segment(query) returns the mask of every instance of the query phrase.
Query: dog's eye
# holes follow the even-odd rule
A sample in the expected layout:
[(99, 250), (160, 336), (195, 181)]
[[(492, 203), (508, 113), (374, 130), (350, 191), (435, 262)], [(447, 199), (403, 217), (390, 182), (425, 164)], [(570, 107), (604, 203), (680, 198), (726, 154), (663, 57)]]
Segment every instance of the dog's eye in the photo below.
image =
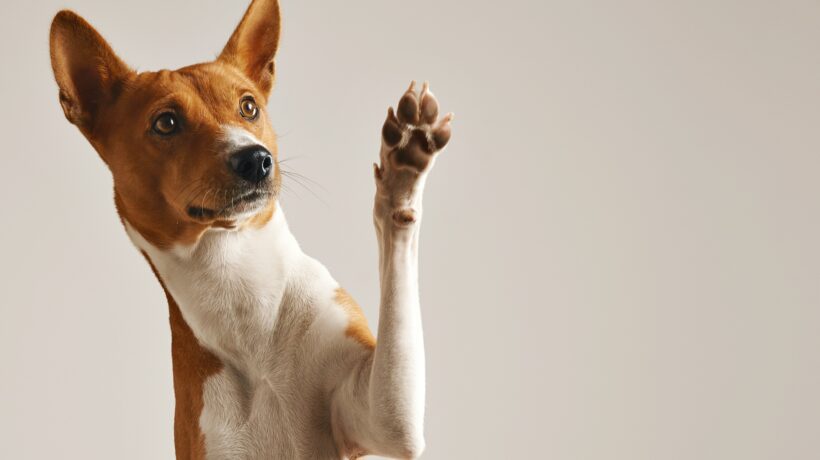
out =
[(240, 113), (242, 117), (248, 120), (254, 120), (258, 117), (259, 109), (255, 101), (252, 97), (249, 96), (244, 98), (240, 101)]
[(156, 118), (153, 125), (153, 130), (157, 133), (161, 135), (170, 135), (176, 132), (179, 126), (178, 120), (177, 120), (175, 115), (171, 113), (163, 113)]

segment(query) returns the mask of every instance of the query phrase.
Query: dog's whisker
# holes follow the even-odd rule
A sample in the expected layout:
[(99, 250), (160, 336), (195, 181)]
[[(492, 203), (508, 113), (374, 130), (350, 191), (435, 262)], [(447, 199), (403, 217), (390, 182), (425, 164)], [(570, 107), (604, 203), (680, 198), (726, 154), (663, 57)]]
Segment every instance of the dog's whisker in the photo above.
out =
[(209, 187), (212, 186), (212, 182), (204, 179), (199, 181), (195, 187), (192, 187), (186, 195), (186, 201), (188, 201), (196, 198), (202, 193)]
[(281, 186), (282, 190), (287, 193), (294, 196), (299, 199), (302, 200), (304, 199), (301, 194), (300, 194), (293, 188), (282, 182)]
[(282, 174), (283, 174), (292, 178), (295, 177), (305, 180), (321, 188), (323, 191), (328, 192), (328, 190), (319, 182), (314, 180), (303, 174), (288, 170), (282, 170)]
[(293, 176), (288, 173), (284, 175), (289, 178), (291, 182), (297, 184), (308, 192), (326, 207), (330, 208), (329, 203), (313, 190), (309, 185), (304, 183), (303, 180), (304, 178), (297, 176)]
[(288, 162), (299, 159), (302, 159), (307, 158), (303, 155), (293, 155), (295, 156), (290, 156), (285, 158), (279, 159), (277, 162), (280, 164)]
[(205, 182), (207, 180), (204, 178), (198, 178), (191, 181), (181, 189), (178, 193), (174, 198), (175, 199), (179, 198), (182, 194), (194, 187)]
[(193, 205), (197, 201), (210, 185), (209, 183), (204, 182), (192, 190), (192, 192), (188, 196), (191, 198), (187, 201), (189, 205)]

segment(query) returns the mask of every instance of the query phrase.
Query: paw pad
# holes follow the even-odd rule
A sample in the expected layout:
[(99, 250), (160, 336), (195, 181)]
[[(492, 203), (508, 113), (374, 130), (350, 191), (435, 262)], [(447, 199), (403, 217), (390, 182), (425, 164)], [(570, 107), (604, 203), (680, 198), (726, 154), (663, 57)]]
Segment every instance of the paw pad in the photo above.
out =
[(415, 82), (413, 82), (400, 100), (395, 113), (392, 108), (388, 110), (388, 114), (382, 130), (383, 144), (392, 155), (392, 159), (397, 165), (410, 167), (420, 171), (426, 169), (435, 153), (444, 148), (450, 139), (451, 132), (450, 123), (453, 117), (451, 113), (438, 120), (439, 108), (437, 100), (429, 89), (429, 85), (425, 82), (419, 96), (415, 90)]

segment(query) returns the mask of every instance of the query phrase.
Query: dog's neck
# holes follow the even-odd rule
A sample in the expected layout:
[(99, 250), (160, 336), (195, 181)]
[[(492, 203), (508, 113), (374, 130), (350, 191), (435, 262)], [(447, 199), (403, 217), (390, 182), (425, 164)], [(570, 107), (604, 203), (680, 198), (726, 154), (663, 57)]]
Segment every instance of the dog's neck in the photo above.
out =
[[(178, 304), (182, 317), (203, 346), (223, 360), (251, 375), (266, 373), (274, 338), (277, 320), (284, 305), (298, 305), (298, 302), (285, 302), (286, 298), (295, 294), (306, 271), (311, 271), (312, 283), (316, 282), (317, 268), (302, 251), (289, 229), (283, 211), (278, 206), (271, 219), (263, 226), (256, 228), (239, 225), (234, 230), (218, 229), (208, 230), (193, 244), (160, 249), (149, 242), (126, 221), (126, 227), (129, 235), (136, 246), (144, 252), (154, 267), (168, 294)], [(326, 270), (324, 275), (317, 278), (330, 286), (333, 282)]]

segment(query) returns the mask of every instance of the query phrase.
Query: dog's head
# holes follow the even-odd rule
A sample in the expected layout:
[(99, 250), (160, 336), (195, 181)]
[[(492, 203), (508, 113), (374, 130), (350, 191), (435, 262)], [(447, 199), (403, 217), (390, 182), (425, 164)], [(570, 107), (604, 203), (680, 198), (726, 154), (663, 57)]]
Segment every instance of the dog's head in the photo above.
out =
[(51, 62), (59, 90), (59, 99), (67, 119), (77, 126), (94, 147), (113, 174), (116, 204), (121, 217), (155, 245), (163, 247), (194, 242), (207, 228), (261, 225), (272, 215), (280, 183), (275, 134), (269, 123), (265, 108), (274, 80), (274, 58), (279, 38), (279, 9), (277, 0), (254, 0), (216, 61), (167, 71), (137, 73), (120, 60), (100, 34), (81, 17), (70, 11), (61, 11), (53, 20), (50, 36)]

